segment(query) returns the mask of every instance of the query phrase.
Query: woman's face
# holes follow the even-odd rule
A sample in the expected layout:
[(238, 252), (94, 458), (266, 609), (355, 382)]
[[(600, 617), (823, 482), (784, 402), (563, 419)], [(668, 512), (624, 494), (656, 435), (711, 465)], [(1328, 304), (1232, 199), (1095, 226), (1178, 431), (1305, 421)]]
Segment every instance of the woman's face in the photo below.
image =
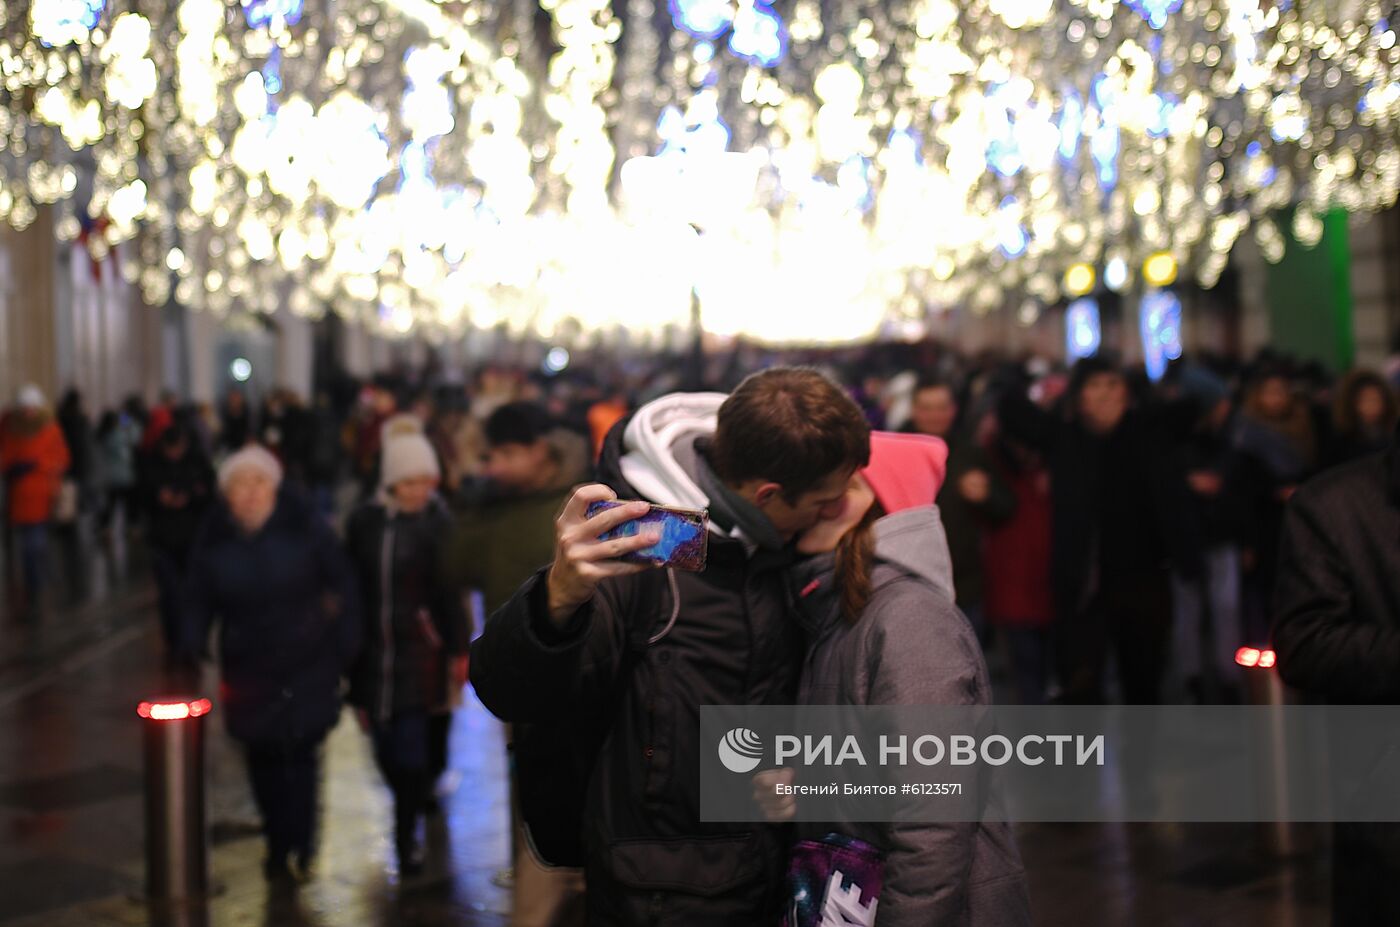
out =
[(242, 529), (250, 534), (260, 531), (272, 514), (276, 504), (277, 486), (267, 475), (252, 467), (242, 467), (230, 476), (224, 491), (226, 500), (233, 518)]
[(431, 477), (418, 477), (399, 481), (394, 485), (393, 492), (395, 500), (400, 509), (407, 514), (417, 514), (426, 508), (438, 485), (438, 479)]
[(1374, 385), (1365, 385), (1357, 393), (1354, 400), (1357, 423), (1364, 428), (1377, 428), (1383, 425), (1386, 408), (1385, 398), (1379, 388)]
[(844, 535), (860, 523), (875, 501), (874, 491), (858, 470), (850, 479), (842, 505), (834, 517), (820, 521), (813, 527), (799, 536), (797, 548), (800, 553), (810, 555), (835, 550)]

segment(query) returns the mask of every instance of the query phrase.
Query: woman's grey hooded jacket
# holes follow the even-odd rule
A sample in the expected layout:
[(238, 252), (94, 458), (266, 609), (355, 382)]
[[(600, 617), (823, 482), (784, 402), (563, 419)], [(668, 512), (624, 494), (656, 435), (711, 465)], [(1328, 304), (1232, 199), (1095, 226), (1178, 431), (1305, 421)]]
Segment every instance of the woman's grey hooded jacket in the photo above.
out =
[[(975, 631), (955, 605), (950, 554), (936, 505), (886, 515), (875, 523), (876, 549), (872, 598), (857, 623), (842, 617), (832, 554), (814, 557), (793, 569), (793, 580), (809, 642), (798, 702), (809, 705), (984, 705), (992, 702), (988, 674)], [(1031, 923), (1023, 865), (1008, 823), (849, 823), (830, 826), (879, 847), (886, 855), (884, 885), (877, 911), (877, 927), (1022, 927)]]

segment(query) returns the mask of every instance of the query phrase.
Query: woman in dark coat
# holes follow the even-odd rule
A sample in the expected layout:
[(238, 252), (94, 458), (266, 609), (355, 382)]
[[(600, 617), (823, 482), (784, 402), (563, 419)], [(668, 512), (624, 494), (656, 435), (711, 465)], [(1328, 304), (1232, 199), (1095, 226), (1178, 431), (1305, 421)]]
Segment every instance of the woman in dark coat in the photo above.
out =
[(440, 719), (447, 718), (466, 680), (470, 635), (469, 620), (458, 588), (446, 577), (444, 551), (451, 524), (449, 513), (436, 493), (440, 472), (432, 447), (422, 435), (407, 434), (389, 438), (384, 444), (381, 467), (383, 485), (377, 498), (356, 508), (347, 523), (346, 542), (365, 605), (365, 647), (352, 674), (351, 698), (373, 740), (376, 760), (395, 797), (395, 843), (401, 874), (412, 875), (422, 869), (422, 859), (417, 832), (432, 793), (434, 774), (432, 730)]
[(270, 881), (305, 880), (313, 855), (320, 744), (339, 718), (341, 679), (356, 654), (359, 640), (358, 593), (349, 565), (334, 534), (301, 498), (279, 490), (282, 470), (274, 457), (262, 447), (250, 446), (228, 457), (218, 472), (223, 501), (210, 514), (191, 553), (177, 651), (188, 661), (204, 655), (211, 626), (219, 622), (221, 671), (220, 706), (230, 734), (244, 746), (253, 794), (262, 816), (269, 854), (265, 867)]
[[(1288, 684), (1336, 704), (1400, 704), (1400, 443), (1390, 449), (1332, 469), (1307, 483), (1290, 499), (1283, 521), (1273, 635), (1279, 673)], [(1400, 897), (1393, 889), (1400, 877), (1400, 826), (1392, 823), (1340, 823), (1335, 826), (1333, 880), (1333, 923), (1339, 927), (1400, 923)]]

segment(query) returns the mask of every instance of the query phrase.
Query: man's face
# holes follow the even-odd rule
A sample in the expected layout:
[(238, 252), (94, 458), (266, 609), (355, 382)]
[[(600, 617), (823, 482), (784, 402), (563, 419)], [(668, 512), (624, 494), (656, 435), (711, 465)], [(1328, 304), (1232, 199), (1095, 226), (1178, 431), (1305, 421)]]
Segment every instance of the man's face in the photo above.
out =
[(943, 386), (924, 388), (916, 393), (911, 410), (911, 419), (916, 430), (921, 434), (945, 438), (951, 431), (958, 409), (951, 390)]
[(1127, 388), (1124, 379), (1116, 373), (1103, 372), (1090, 376), (1085, 383), (1079, 396), (1079, 410), (1085, 424), (1091, 431), (1102, 434), (1114, 430), (1127, 410)]
[(854, 473), (854, 469), (848, 469), (833, 474), (789, 504), (777, 484), (765, 484), (756, 491), (755, 503), (785, 540), (814, 527), (820, 520), (837, 518), (843, 510), (847, 488)]
[(543, 475), (549, 468), (551, 454), (545, 441), (541, 440), (530, 444), (511, 443), (493, 446), (487, 451), (483, 471), (485, 476), (508, 490), (527, 491), (540, 484)]

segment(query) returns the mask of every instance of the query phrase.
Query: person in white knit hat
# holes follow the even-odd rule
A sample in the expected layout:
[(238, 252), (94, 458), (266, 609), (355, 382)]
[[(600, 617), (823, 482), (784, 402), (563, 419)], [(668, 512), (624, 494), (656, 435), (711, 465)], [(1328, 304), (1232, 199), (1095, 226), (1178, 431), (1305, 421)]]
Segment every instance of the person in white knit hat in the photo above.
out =
[(177, 654), (182, 663), (194, 664), (208, 652), (208, 637), (218, 627), (221, 679), (219, 712), (231, 736), (243, 746), (252, 791), (263, 821), (267, 850), (265, 872), (272, 886), (284, 887), (307, 880), (315, 853), (321, 743), (340, 718), (342, 681), (358, 653), (363, 627), (353, 570), (329, 524), (299, 492), (281, 492), (282, 466), (266, 448), (250, 445), (227, 457), (217, 473), (223, 502), (208, 513), (193, 544), (180, 615)]
[(283, 479), (283, 469), (277, 458), (261, 445), (248, 445), (224, 459), (218, 471), (218, 486), (224, 497), (234, 521), (247, 533), (256, 534), (271, 516), (276, 506), (278, 490)]
[(419, 830), (430, 804), (452, 714), (466, 680), (470, 626), (462, 595), (443, 573), (443, 553), (451, 523), (446, 508), (437, 493), (441, 470), (434, 449), (420, 431), (386, 436), (381, 453), (378, 497), (356, 508), (346, 526), (346, 545), (358, 579), (365, 609), (365, 646), (351, 676), (350, 699), (372, 739), (377, 764), (394, 794), (395, 842), (401, 876), (413, 876), (424, 867)]

